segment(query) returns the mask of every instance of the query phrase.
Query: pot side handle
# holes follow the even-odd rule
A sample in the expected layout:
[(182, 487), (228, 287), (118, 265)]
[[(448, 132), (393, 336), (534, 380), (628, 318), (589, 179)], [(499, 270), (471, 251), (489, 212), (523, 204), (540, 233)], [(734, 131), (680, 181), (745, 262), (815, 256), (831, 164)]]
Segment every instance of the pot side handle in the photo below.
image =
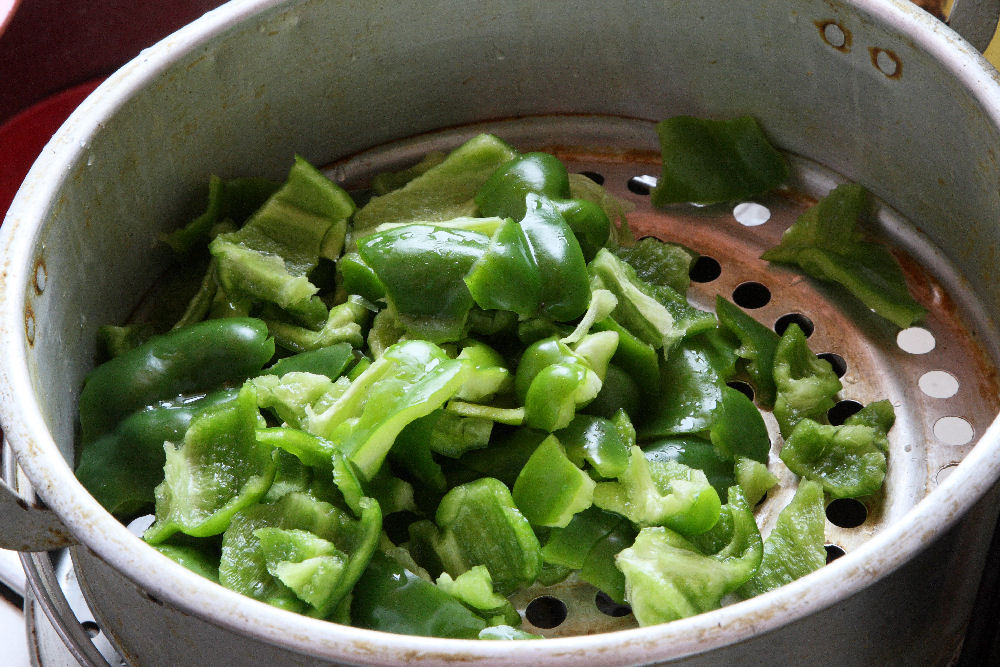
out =
[(1000, 18), (1000, 0), (954, 0), (947, 24), (980, 52), (984, 52), (994, 37)]
[(66, 547), (76, 543), (70, 532), (52, 510), (26, 499), (17, 493), (10, 485), (16, 479), (17, 469), (16, 461), (11, 449), (4, 444), (3, 455), (3, 479), (0, 479), (0, 549), (32, 552), (49, 551)]

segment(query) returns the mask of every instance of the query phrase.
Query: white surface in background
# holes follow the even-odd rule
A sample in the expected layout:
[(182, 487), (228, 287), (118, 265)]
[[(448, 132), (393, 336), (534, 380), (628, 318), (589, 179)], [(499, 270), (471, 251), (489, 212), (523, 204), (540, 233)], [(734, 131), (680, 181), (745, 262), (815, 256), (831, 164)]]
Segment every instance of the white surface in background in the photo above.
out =
[(0, 597), (0, 651), (0, 662), (6, 667), (29, 667), (30, 661), (27, 646), (23, 616), (22, 612), (4, 599)]

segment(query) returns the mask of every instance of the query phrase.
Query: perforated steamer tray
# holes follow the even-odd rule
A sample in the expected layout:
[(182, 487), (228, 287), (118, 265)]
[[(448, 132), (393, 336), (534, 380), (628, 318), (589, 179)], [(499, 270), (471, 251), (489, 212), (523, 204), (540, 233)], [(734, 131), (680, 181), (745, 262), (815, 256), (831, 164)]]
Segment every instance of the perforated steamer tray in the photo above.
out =
[[(851, 551), (900, 517), (935, 488), (963, 458), (1000, 409), (1000, 386), (993, 361), (997, 351), (983, 347), (996, 339), (994, 324), (988, 313), (969, 295), (964, 279), (920, 233), (919, 228), (879, 201), (874, 216), (862, 226), (875, 239), (889, 244), (901, 264), (911, 293), (929, 312), (917, 326), (903, 331), (871, 312), (840, 287), (815, 281), (793, 268), (774, 265), (759, 259), (806, 208), (845, 179), (814, 163), (789, 155), (794, 173), (786, 186), (761, 198), (731, 206), (680, 205), (664, 210), (651, 207), (648, 194), (660, 170), (659, 147), (653, 122), (602, 116), (546, 116), (479, 124), (424, 135), (369, 150), (327, 167), (328, 176), (350, 190), (364, 189), (374, 173), (408, 167), (432, 150), (449, 150), (479, 132), (492, 132), (522, 150), (545, 150), (559, 156), (571, 172), (584, 173), (601, 183), (607, 191), (634, 206), (627, 218), (635, 238), (651, 236), (687, 246), (702, 256), (693, 267), (689, 301), (702, 308), (713, 311), (716, 294), (730, 299), (762, 323), (779, 331), (793, 320), (808, 334), (810, 349), (829, 361), (840, 376), (844, 387), (829, 417), (834, 424), (871, 401), (889, 398), (897, 417), (889, 436), (888, 470), (883, 490), (870, 498), (835, 500), (827, 506), (826, 538), (828, 561)], [(635, 618), (584, 582), (571, 579), (551, 587), (535, 586), (512, 598), (525, 620), (524, 629), (553, 638), (636, 627)], [(796, 478), (777, 457), (782, 441), (772, 414), (764, 413), (773, 445), (769, 465), (780, 481), (755, 511), (764, 536), (796, 490)]]

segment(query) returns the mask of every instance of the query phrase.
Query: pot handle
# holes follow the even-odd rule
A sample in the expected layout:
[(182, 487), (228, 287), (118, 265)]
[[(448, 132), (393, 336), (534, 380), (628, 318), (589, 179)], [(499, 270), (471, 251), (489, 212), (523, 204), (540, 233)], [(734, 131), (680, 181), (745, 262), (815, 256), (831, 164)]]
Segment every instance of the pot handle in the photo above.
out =
[(16, 478), (17, 472), (16, 460), (11, 449), (4, 442), (3, 453), (3, 477), (0, 481), (0, 549), (32, 552), (49, 551), (66, 547), (76, 543), (75, 539), (53, 511), (20, 495), (10, 486)]
[(980, 52), (984, 52), (994, 37), (1000, 18), (1000, 0), (954, 0), (952, 8), (949, 14), (948, 25), (965, 39)]

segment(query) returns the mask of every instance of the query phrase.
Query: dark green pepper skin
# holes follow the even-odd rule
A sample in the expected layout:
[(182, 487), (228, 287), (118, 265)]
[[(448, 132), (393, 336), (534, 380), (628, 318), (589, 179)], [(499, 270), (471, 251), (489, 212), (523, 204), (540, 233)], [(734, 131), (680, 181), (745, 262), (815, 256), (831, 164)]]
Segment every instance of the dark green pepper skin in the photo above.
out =
[(352, 624), (359, 627), (400, 634), (440, 637), (474, 639), (487, 626), (484, 621), (454, 598), (433, 584), (415, 575), (380, 552), (376, 552), (354, 588), (351, 610)]
[(564, 199), (570, 197), (570, 187), (566, 168), (554, 155), (538, 152), (531, 152), (519, 156), (498, 168), (483, 185), (476, 195), (475, 200), (481, 216), (488, 217), (493, 216), (508, 217), (519, 221), (526, 213), (525, 198), (530, 193), (539, 194), (551, 199)]
[(179, 442), (195, 414), (207, 407), (235, 399), (237, 390), (224, 390), (196, 399), (185, 399), (139, 411), (125, 418), (115, 429), (82, 448), (76, 474), (79, 480), (108, 511), (120, 517), (131, 517), (152, 506), (154, 502), (154, 489), (163, 479), (163, 468), (165, 460), (164, 441)]
[(141, 408), (182, 395), (214, 390), (228, 383), (240, 382), (257, 373), (273, 356), (275, 347), (264, 322), (254, 318), (227, 318), (199, 322), (153, 338), (141, 345), (97, 367), (86, 379), (79, 401), (81, 428), (81, 441), (84, 445), (109, 432), (126, 416)]
[(711, 442), (692, 436), (680, 436), (656, 440), (643, 446), (643, 452), (648, 461), (675, 461), (691, 468), (699, 469), (704, 472), (709, 482), (718, 493), (721, 499), (726, 500), (728, 488), (736, 484), (733, 463), (721, 456)]

